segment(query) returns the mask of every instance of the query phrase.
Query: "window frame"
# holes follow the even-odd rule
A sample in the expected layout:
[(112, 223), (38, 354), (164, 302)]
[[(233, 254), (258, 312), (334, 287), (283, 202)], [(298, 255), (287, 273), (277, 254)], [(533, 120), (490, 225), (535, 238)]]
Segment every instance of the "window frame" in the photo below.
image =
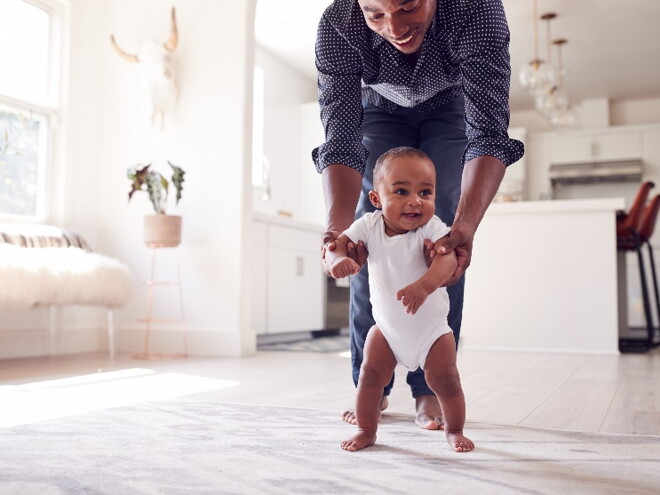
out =
[(63, 109), (66, 68), (65, 64), (68, 45), (68, 0), (15, 0), (21, 1), (46, 12), (49, 17), (48, 83), (45, 103), (41, 104), (0, 93), (0, 105), (18, 113), (24, 113), (37, 116), (44, 119), (46, 127), (42, 134), (45, 139), (44, 149), (39, 150), (39, 155), (45, 154), (45, 160), (40, 164), (36, 211), (34, 215), (21, 215), (0, 211), (0, 221), (11, 223), (41, 223), (49, 221), (63, 205), (56, 203), (58, 185), (64, 177), (64, 171), (60, 168), (63, 162), (63, 138), (61, 130), (64, 117)]

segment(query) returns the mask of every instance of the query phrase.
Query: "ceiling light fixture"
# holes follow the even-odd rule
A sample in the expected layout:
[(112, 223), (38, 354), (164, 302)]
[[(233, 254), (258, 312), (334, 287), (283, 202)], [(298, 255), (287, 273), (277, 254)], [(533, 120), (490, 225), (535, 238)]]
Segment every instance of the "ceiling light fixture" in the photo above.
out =
[(542, 94), (555, 85), (555, 72), (549, 64), (539, 58), (538, 49), (538, 0), (533, 0), (533, 10), (534, 58), (519, 71), (519, 81), (524, 90), (534, 94)]
[[(551, 23), (558, 15), (554, 12), (548, 12), (538, 17), (538, 0), (534, 0), (534, 59), (522, 68), (519, 75), (521, 85), (534, 99), (535, 108), (548, 120), (553, 127), (566, 127), (574, 125), (576, 121), (575, 113), (571, 108), (565, 85), (565, 77), (567, 72), (564, 66), (562, 55), (562, 46), (567, 43), (566, 39), (552, 40), (551, 29)], [(540, 59), (538, 55), (538, 24), (539, 20), (546, 22), (546, 52), (547, 62)], [(557, 61), (554, 65), (552, 56), (553, 44), (557, 50)]]
[(558, 82), (557, 86), (553, 89), (552, 96), (555, 102), (554, 109), (549, 112), (550, 123), (556, 127), (567, 127), (575, 125), (577, 119), (574, 110), (571, 108), (569, 99), (565, 87), (565, 76), (567, 72), (564, 66), (562, 54), (562, 47), (567, 43), (567, 39), (557, 39), (552, 42), (557, 48), (558, 58), (557, 66)]

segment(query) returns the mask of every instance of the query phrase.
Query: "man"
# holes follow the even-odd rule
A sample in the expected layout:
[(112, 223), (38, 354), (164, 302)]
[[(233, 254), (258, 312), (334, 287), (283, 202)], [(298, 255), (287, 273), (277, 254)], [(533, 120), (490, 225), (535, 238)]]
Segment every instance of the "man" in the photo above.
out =
[[(358, 217), (373, 209), (368, 199), (374, 163), (383, 152), (398, 146), (411, 146), (425, 151), (435, 163), (437, 179), (436, 210), (441, 219), (452, 228), (450, 234), (436, 242), (428, 256), (455, 251), (459, 266), (447, 284), (451, 307), (448, 320), (458, 343), (462, 315), (464, 274), (470, 262), (474, 234), (503, 177), (506, 167), (523, 156), (523, 143), (508, 138), (510, 69), (508, 48), (509, 32), (501, 0), (335, 0), (326, 10), (319, 24), (316, 47), (320, 109), (326, 135), (326, 142), (312, 152), (315, 164), (322, 177), (327, 214), (327, 229), (323, 241), (324, 249), (334, 250), (334, 239)], [(368, 272), (366, 267), (351, 279), (350, 323), (353, 378), (357, 385), (366, 335), (374, 322), (369, 301)], [(416, 402), (416, 423), (427, 430), (443, 427), (439, 403), (424, 380), (423, 372), (419, 369), (408, 374), (407, 380)], [(366, 261), (364, 246), (351, 246), (350, 254), (360, 265)], [(381, 409), (385, 409), (393, 381), (384, 390)], [(355, 414), (350, 410), (343, 414), (344, 421), (355, 424)]]

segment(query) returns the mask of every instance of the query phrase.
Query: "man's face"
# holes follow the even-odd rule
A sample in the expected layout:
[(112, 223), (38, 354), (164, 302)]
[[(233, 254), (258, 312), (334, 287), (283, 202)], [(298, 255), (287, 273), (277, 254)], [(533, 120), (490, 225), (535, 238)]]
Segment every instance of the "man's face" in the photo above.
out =
[(425, 35), (428, 30), (435, 15), (436, 7), (436, 0), (358, 0), (368, 27), (389, 42), (398, 50), (405, 54), (411, 54), (416, 52), (421, 48)]

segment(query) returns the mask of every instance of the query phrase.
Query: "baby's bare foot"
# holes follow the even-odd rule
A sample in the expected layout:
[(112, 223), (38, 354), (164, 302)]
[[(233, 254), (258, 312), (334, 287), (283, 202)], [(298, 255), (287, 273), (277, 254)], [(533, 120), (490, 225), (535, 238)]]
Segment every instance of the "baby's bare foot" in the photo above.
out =
[(468, 452), (474, 450), (474, 443), (470, 439), (466, 437), (461, 433), (451, 433), (447, 432), (446, 437), (449, 444), (455, 452)]
[(425, 395), (416, 398), (416, 416), (415, 421), (417, 425), (424, 429), (433, 430), (443, 429), (442, 411), (439, 403), (437, 399), (434, 395)]
[[(342, 420), (348, 423), (353, 425), (357, 425), (357, 422), (354, 409), (350, 409), (342, 412)], [(389, 403), (387, 396), (384, 396), (381, 400), (380, 407), (380, 411), (384, 411), (388, 407)]]
[(375, 444), (376, 438), (376, 432), (372, 431), (368, 432), (361, 429), (357, 434), (342, 442), (341, 445), (341, 449), (348, 451), (355, 451), (363, 449), (370, 446)]

